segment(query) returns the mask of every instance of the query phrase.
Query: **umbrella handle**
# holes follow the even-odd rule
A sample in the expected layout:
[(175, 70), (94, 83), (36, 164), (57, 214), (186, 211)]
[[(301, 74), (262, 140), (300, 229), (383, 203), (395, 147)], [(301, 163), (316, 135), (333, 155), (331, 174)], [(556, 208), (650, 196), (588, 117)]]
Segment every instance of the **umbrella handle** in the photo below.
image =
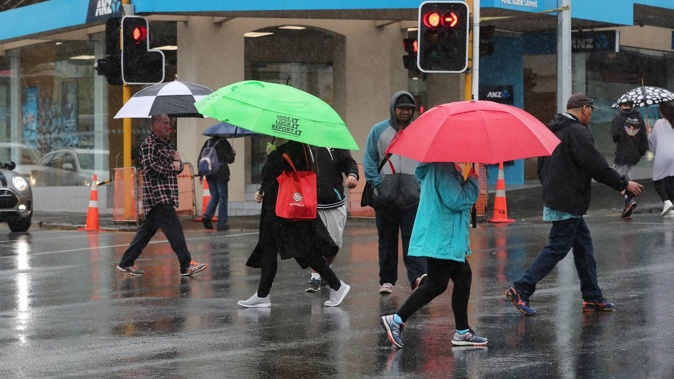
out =
[(476, 207), (474, 204), (471, 209), (471, 216), (472, 228), (476, 228), (476, 222), (477, 216)]
[[(471, 216), (472, 228), (476, 228), (477, 215), (476, 206), (474, 203), (473, 206), (471, 208)], [(471, 169), (472, 171), (475, 170), (475, 163), (472, 163), (471, 165)]]

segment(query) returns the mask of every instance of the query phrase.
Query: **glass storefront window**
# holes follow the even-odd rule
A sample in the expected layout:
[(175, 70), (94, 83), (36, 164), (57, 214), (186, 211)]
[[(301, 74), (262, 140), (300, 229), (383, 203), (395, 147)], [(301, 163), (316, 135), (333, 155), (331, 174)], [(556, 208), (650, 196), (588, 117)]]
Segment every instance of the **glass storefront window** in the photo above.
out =
[[(283, 26), (263, 29), (255, 31), (269, 34), (256, 38), (246, 38), (245, 45), (246, 79), (263, 81), (290, 85), (320, 98), (329, 104), (334, 104), (334, 37), (320, 29)], [(266, 160), (266, 151), (267, 143), (272, 141), (272, 137), (262, 136), (255, 136), (250, 138), (250, 183), (259, 183), (261, 179), (261, 170)]]
[[(17, 171), (31, 179), (31, 183), (36, 186), (85, 185), (91, 184), (93, 171), (97, 172), (99, 181), (109, 180), (109, 158), (106, 129), (94, 126), (94, 80), (96, 73), (93, 65), (95, 57), (93, 41), (62, 41), (34, 45), (11, 51), (3, 65), (9, 72), (0, 81), (0, 93), (12, 94), (9, 106), (0, 94), (0, 102), (4, 102), (5, 109), (16, 109), (18, 117), (2, 117), (4, 121), (0, 123), (0, 158), (9, 157), (17, 163)], [(87, 162), (90, 156), (98, 157), (92, 162)], [(99, 154), (90, 154), (95, 151)]]

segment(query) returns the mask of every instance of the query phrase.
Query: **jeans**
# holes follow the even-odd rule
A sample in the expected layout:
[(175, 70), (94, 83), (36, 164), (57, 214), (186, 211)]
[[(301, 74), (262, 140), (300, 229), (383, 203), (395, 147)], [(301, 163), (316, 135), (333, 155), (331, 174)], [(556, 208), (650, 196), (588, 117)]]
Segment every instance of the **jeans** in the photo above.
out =
[(566, 220), (553, 222), (549, 235), (548, 245), (544, 247), (521, 279), (514, 283), (514, 288), (527, 299), (535, 292), (536, 284), (552, 271), (556, 264), (568, 254), (569, 250), (573, 248), (574, 261), (579, 279), (583, 299), (587, 301), (601, 300), (603, 296), (597, 280), (596, 263), (593, 254), (593, 246), (590, 232), (583, 218), (574, 218)]
[(380, 284), (389, 283), (396, 285), (398, 277), (397, 273), (398, 265), (398, 234), (399, 230), (402, 239), (403, 261), (407, 269), (407, 275), (411, 287), (417, 278), (426, 272), (426, 258), (408, 256), (408, 249), (417, 210), (417, 206), (413, 206), (405, 208), (378, 206), (375, 209), (376, 223), (378, 231), (379, 253), (379, 268)]
[(214, 176), (211, 181), (207, 177), (211, 196), (203, 216), (211, 219), (215, 213), (216, 207), (218, 207), (218, 211), (217, 215), (218, 219), (217, 224), (217, 229), (222, 229), (227, 224), (228, 218), (228, 181), (222, 180), (215, 180)]
[(464, 262), (450, 260), (427, 258), (428, 270), (428, 275), (422, 286), (416, 289), (406, 301), (397, 313), (402, 320), (404, 322), (419, 309), (429, 303), (435, 298), (445, 292), (448, 287), (449, 280), (451, 279), (453, 283), (451, 306), (455, 321), (456, 330), (470, 329), (467, 312), (472, 279), (472, 271), (467, 260)]
[(173, 205), (165, 204), (157, 204), (149, 211), (131, 243), (124, 254), (119, 264), (120, 267), (126, 267), (133, 266), (136, 260), (159, 229), (163, 231), (167, 238), (180, 263), (180, 271), (183, 272), (189, 267), (191, 260), (191, 255), (187, 247), (182, 227), (178, 216)]

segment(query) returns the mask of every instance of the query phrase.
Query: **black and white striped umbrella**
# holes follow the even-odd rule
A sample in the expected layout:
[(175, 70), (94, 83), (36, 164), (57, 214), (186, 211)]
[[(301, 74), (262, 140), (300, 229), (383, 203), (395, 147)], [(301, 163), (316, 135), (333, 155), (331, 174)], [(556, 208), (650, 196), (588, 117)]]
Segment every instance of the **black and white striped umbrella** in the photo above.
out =
[(119, 111), (114, 118), (147, 118), (156, 114), (166, 114), (171, 117), (204, 117), (197, 110), (194, 105), (196, 101), (212, 93), (213, 90), (197, 84), (177, 81), (161, 83), (144, 88), (131, 97), (127, 102)]
[(620, 104), (632, 101), (635, 107), (645, 107), (663, 102), (674, 101), (674, 93), (666, 89), (649, 86), (641, 86), (633, 89), (622, 95), (612, 106), (612, 108), (617, 108)]

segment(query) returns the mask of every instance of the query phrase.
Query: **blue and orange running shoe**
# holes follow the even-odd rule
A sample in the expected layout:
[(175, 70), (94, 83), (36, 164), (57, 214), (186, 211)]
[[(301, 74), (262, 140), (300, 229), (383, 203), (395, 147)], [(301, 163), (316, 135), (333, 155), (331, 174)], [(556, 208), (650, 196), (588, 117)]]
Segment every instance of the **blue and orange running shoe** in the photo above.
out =
[(597, 301), (583, 301), (583, 312), (611, 312), (615, 310), (615, 304), (608, 301), (603, 298)]
[(536, 310), (529, 307), (528, 300), (523, 300), (521, 296), (515, 288), (511, 287), (505, 291), (505, 295), (512, 303), (518, 310), (521, 313), (528, 316), (536, 315)]
[(399, 324), (394, 321), (394, 315), (387, 315), (385, 316), (381, 316), (380, 318), (382, 325), (386, 331), (388, 340), (395, 346), (399, 348), (403, 347), (401, 336), (403, 330), (404, 324)]

